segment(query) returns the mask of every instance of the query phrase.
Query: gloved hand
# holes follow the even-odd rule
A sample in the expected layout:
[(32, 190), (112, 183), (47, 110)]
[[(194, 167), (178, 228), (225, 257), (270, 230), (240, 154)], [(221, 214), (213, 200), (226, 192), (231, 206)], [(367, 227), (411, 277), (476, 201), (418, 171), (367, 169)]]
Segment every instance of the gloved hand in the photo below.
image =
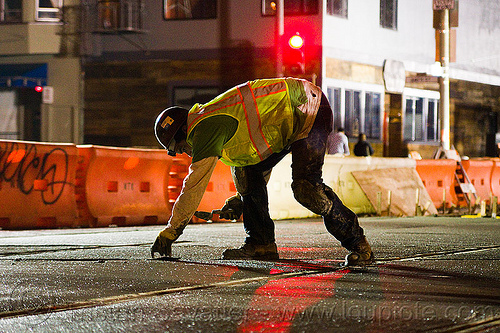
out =
[(220, 218), (224, 219), (233, 220), (238, 220), (243, 212), (243, 203), (239, 194), (235, 194), (237, 195), (231, 197), (226, 200), (224, 205), (220, 210), (220, 212), (218, 212)]
[(154, 243), (151, 248), (151, 255), (153, 259), (154, 258), (157, 251), (160, 255), (160, 257), (165, 256), (171, 257), (172, 253), (172, 246), (173, 240), (171, 240), (160, 233), (157, 237)]

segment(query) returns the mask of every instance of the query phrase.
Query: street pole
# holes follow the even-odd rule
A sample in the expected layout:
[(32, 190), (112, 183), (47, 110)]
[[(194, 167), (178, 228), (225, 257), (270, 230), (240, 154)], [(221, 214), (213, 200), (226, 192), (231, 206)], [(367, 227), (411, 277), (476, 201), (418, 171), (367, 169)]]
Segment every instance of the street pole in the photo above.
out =
[(439, 11), (440, 19), (439, 44), (439, 50), (440, 62), (442, 69), (442, 76), (439, 81), (440, 91), (440, 114), (441, 136), (441, 146), (444, 151), (450, 150), (450, 85), (449, 74), (450, 52), (450, 34), (449, 13), (449, 9), (444, 9)]
[(277, 51), (276, 58), (276, 67), (277, 77), (284, 77), (283, 68), (283, 47), (282, 43), (284, 32), (284, 0), (277, 0), (276, 3), (277, 8), (276, 9), (276, 53)]

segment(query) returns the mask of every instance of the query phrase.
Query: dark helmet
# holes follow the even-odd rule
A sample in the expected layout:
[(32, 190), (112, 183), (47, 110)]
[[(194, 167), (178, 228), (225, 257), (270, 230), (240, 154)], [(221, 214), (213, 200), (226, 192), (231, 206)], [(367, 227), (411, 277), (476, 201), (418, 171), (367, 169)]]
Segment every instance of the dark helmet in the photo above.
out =
[(164, 148), (168, 150), (169, 155), (175, 156), (175, 152), (173, 149), (176, 141), (178, 142), (186, 138), (186, 135), (182, 128), (187, 122), (188, 110), (177, 106), (173, 106), (166, 109), (159, 114), (155, 123), (155, 135), (158, 141)]

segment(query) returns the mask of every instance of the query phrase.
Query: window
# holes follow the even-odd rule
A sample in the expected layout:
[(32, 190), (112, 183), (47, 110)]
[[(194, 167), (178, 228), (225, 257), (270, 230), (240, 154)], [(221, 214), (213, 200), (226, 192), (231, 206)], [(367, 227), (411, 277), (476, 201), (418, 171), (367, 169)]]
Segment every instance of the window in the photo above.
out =
[(360, 133), (366, 134), (367, 138), (373, 141), (382, 139), (383, 101), (384, 87), (380, 85), (350, 82), (341, 80), (327, 78), (325, 83), (328, 87), (327, 91), (327, 95), (334, 114), (334, 129), (343, 127), (347, 136), (351, 139), (357, 139)]
[(345, 92), (345, 134), (349, 137), (357, 137), (360, 133), (362, 121), (361, 116), (361, 91), (354, 90), (350, 90), (346, 89)]
[(377, 141), (382, 140), (383, 108), (384, 99), (383, 98), (385, 89), (382, 85), (352, 82), (330, 78), (326, 78), (325, 83), (327, 86), (327, 94), (334, 116), (334, 129), (343, 127), (347, 136), (351, 139), (357, 139), (360, 133), (366, 134), (367, 138), (373, 141)]
[(421, 97), (412, 97), (405, 97), (404, 128), (403, 135), (405, 141), (412, 142), (434, 142), (439, 141), (439, 123), (438, 100), (433, 98)]
[(110, 32), (121, 30), (129, 31), (129, 32), (142, 30), (143, 18), (143, 10), (144, 8), (142, 0), (131, 0), (121, 1), (115, 0), (117, 1), (100, 1), (97, 3), (98, 17), (98, 30)]
[(439, 113), (438, 104), (437, 100), (430, 99), (428, 102), (427, 117), (426, 125), (427, 129), (427, 140), (430, 141), (438, 141), (439, 139), (439, 125), (438, 121), (439, 117)]
[(348, 17), (348, 0), (327, 0), (327, 14), (337, 16), (341, 17), (346, 18)]
[[(318, 14), (319, 10), (319, 4), (318, 0), (284, 0), (284, 15), (313, 15)], [(277, 8), (276, 0), (262, 0), (262, 15), (267, 16), (271, 16), (276, 14), (276, 6)]]
[(62, 0), (36, 0), (36, 21), (55, 22), (59, 22), (61, 19), (61, 13), (63, 2)]
[(372, 92), (365, 92), (365, 113), (364, 118), (365, 118), (363, 131), (369, 139), (380, 139), (381, 135), (381, 94)]
[(175, 19), (212, 19), (216, 18), (217, 0), (164, 0), (164, 19), (170, 20)]
[(339, 88), (330, 88), (330, 86), (327, 90), (328, 98), (329, 99), (333, 114), (333, 128), (336, 129), (344, 126), (342, 119), (341, 108), (341, 89)]
[(198, 103), (203, 104), (208, 102), (217, 96), (220, 92), (218, 88), (212, 87), (175, 87), (173, 91), (173, 104), (176, 105), (188, 108), (191, 108), (194, 104)]
[(22, 22), (22, 0), (0, 0), (0, 22), (11, 23), (17, 23)]
[(397, 30), (397, 0), (380, 0), (380, 26), (391, 29)]

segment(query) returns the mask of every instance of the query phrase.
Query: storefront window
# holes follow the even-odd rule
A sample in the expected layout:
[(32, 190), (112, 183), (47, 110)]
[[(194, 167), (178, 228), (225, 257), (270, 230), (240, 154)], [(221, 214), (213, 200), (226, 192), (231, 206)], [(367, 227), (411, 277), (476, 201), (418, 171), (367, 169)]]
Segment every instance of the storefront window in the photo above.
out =
[(411, 97), (407, 96), (405, 100), (404, 129), (403, 135), (406, 142), (433, 142), (438, 141), (439, 126), (438, 111), (438, 103), (437, 99), (420, 97)]

